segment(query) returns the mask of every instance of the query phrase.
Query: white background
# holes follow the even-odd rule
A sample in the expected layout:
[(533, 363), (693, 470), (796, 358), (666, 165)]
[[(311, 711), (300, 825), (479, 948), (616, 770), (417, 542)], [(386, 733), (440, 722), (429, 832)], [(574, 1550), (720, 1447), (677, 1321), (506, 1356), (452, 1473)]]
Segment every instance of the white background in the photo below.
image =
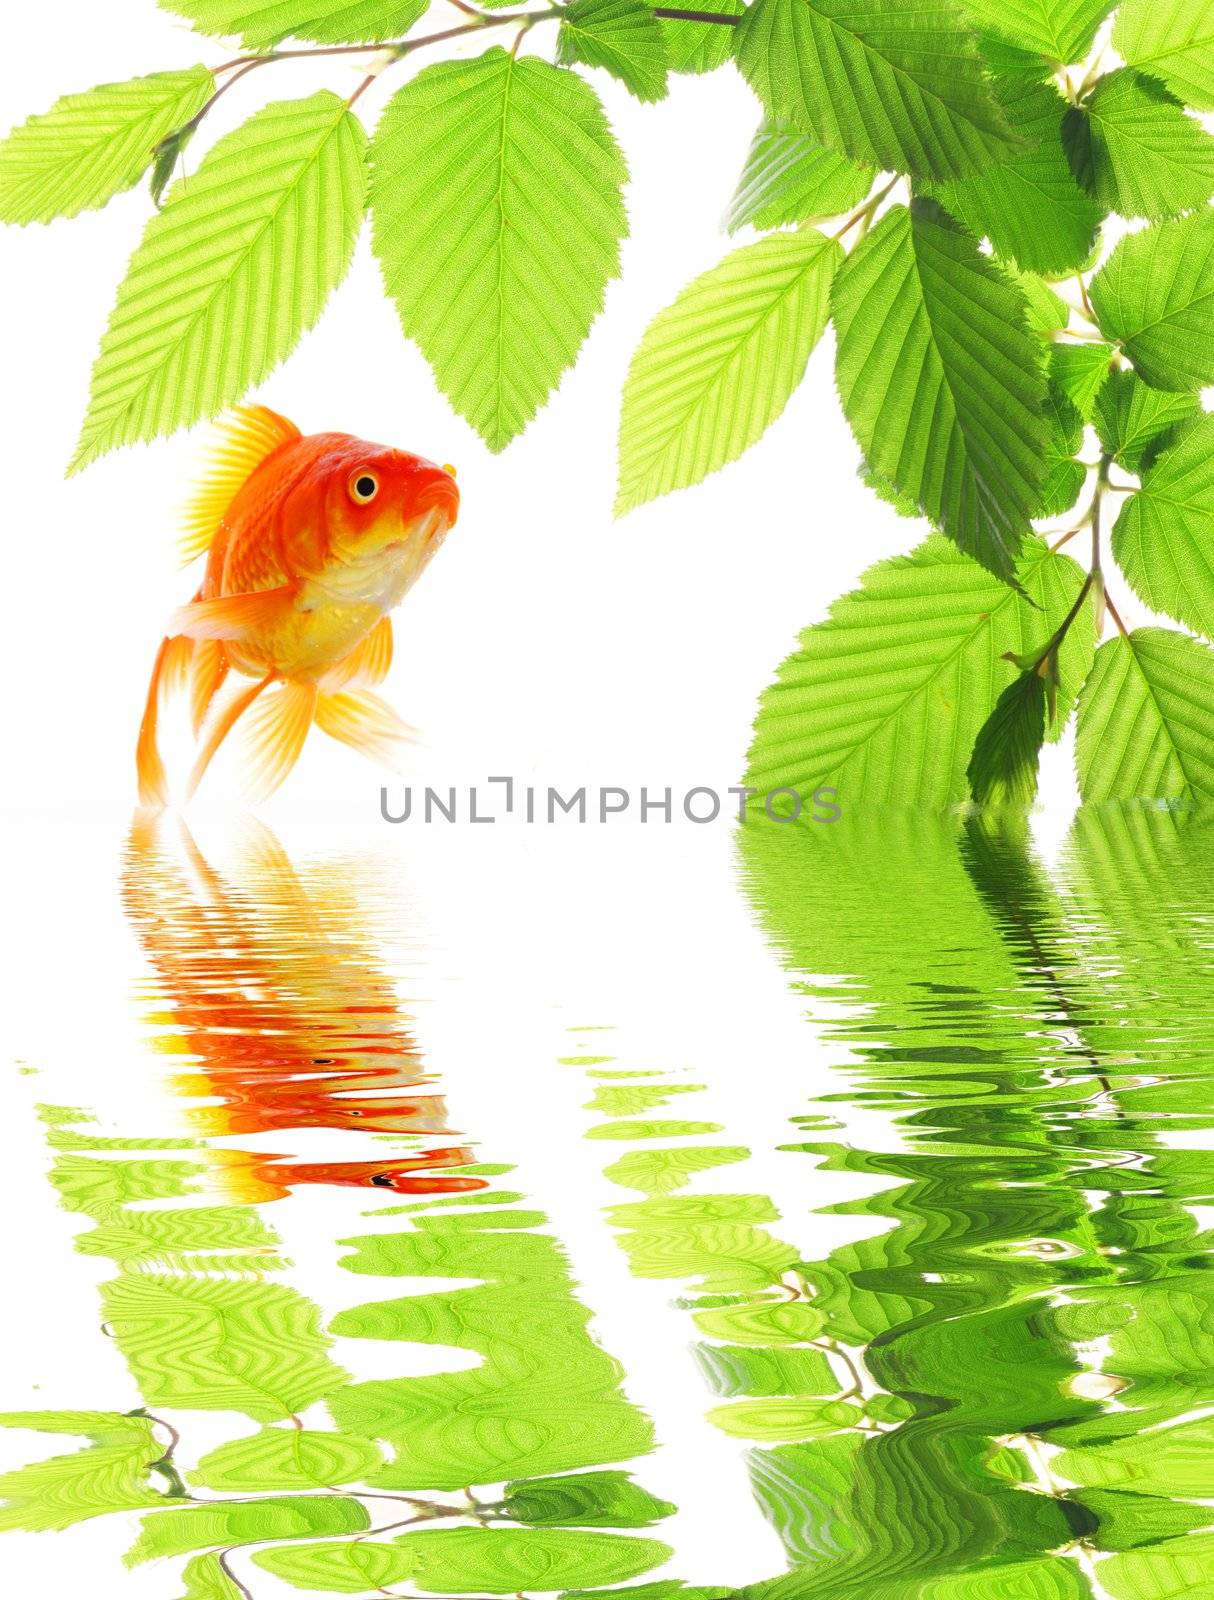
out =
[[(829, 335), (782, 419), (744, 460), (699, 487), (612, 521), (617, 400), (629, 357), (650, 317), (729, 247), (718, 227), (758, 114), (750, 89), (728, 68), (707, 78), (674, 78), (669, 100), (647, 109), (595, 74), (633, 173), (623, 271), (576, 367), (522, 439), (495, 458), (451, 411), (385, 301), (366, 241), (318, 327), (259, 393), (307, 431), (339, 428), (457, 463), (464, 511), (439, 559), (396, 616), (397, 655), (386, 694), (426, 740), (415, 773), (441, 785), (499, 771), (546, 785), (727, 786), (740, 773), (756, 699), (797, 637), (874, 560), (908, 547), (921, 532), (875, 500), (855, 476), (859, 453), (836, 406)], [(355, 755), (314, 735), (290, 783), (265, 811), (295, 856), (381, 851), (404, 898), (402, 989), (432, 1067), (444, 1073), (456, 1123), (481, 1141), (484, 1157), (520, 1160), (519, 1186), (549, 1199), (598, 1313), (600, 1334), (634, 1374), (630, 1387), (673, 1443), (644, 1480), (685, 1502), (679, 1542), (699, 1558), (677, 1569), (690, 1580), (740, 1582), (778, 1569), (774, 1540), (747, 1503), (738, 1450), (699, 1421), (706, 1400), (683, 1352), (686, 1324), (663, 1309), (667, 1286), (634, 1284), (595, 1214), (626, 1196), (600, 1181), (580, 1139), (587, 1088), (552, 1066), (573, 1024), (618, 1024), (623, 1064), (690, 1071), (711, 1089), (684, 1113), (725, 1122), (729, 1139), (771, 1149), (836, 1050), (817, 1046), (733, 879), (727, 828), (388, 829), (376, 818), (381, 775)], [(188, 489), (200, 441), (190, 435), (122, 451), (65, 482), (97, 340), (150, 204), (141, 188), (78, 220), (0, 233), (3, 492), (4, 831), (10, 894), (5, 1053), (37, 1067), (37, 1078), (4, 1072), (0, 1157), (9, 1268), (2, 1407), (136, 1404), (116, 1354), (96, 1334), (95, 1287), (107, 1264), (71, 1254), (72, 1222), (55, 1209), (31, 1106), (36, 1099), (94, 1106), (106, 1127), (149, 1134), (172, 1122), (143, 1053), (131, 986), (142, 967), (114, 897), (117, 857), (134, 797), (131, 749), (161, 620), (192, 588), (174, 561), (174, 510)], [(70, 89), (229, 55), (142, 0), (9, 8), (0, 73), (3, 119), (16, 123)], [(105, 1518), (59, 1538), (10, 1538), (2, 1555), (20, 1580), (39, 1592), (169, 1596), (178, 1592), (162, 1571), (124, 1575), (117, 1561), (131, 1530)], [(332, 1272), (333, 1238), (354, 1227), (362, 1197), (319, 1191), (270, 1213), (308, 1279)], [(330, 61), (268, 67), (226, 95), (206, 133), (215, 136), (269, 98), (356, 85), (358, 68)], [(829, 1242), (800, 1165), (732, 1181), (786, 1191), (782, 1234), (819, 1253)], [(1065, 749), (1045, 752), (1047, 832), (1056, 838), (1073, 794)], [(369, 122), (402, 74), (398, 68), (359, 103)], [(28, 1435), (0, 1442), (7, 1462), (35, 1454)]]

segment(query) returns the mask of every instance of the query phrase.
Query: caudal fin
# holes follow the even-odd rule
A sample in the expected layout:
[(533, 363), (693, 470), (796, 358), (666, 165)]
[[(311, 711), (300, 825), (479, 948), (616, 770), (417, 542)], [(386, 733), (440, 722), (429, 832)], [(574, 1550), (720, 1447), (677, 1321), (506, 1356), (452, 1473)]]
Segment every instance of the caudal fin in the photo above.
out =
[(137, 741), (136, 762), (140, 806), (154, 810), (163, 810), (168, 804), (167, 776), (158, 743), (158, 727), (160, 711), (166, 700), (185, 685), (194, 648), (193, 640), (182, 636), (173, 636), (162, 639), (155, 658)]
[(225, 680), (229, 670), (229, 659), (223, 642), (215, 640), (198, 640), (195, 644), (190, 676), (191, 721), (195, 738), (199, 734), (213, 699)]
[(276, 678), (272, 672), (232, 698), (211, 720), (206, 730), (187, 785), (187, 798), (194, 794), (214, 755), (240, 717)]

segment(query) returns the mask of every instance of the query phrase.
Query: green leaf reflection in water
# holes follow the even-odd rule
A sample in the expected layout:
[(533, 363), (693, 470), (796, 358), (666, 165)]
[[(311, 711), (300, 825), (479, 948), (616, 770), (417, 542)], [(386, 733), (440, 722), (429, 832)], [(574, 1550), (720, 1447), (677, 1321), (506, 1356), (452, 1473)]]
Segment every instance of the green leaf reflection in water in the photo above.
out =
[(1055, 884), (1034, 859), (1024, 834), (901, 814), (848, 820), (828, 830), (750, 827), (742, 839), (751, 892), (807, 995), (846, 1002), (851, 1018), (827, 1026), (852, 1055), (851, 1086), (828, 1095), (892, 1117), (887, 1150), (812, 1138), (792, 1147), (829, 1170), (863, 1173), (889, 1186), (830, 1210), (885, 1220), (884, 1230), (797, 1268), (825, 1334), (847, 1349), (864, 1397), (873, 1384), (900, 1403), (901, 1417), (868, 1408), (874, 1427), (753, 1453), (754, 1487), (785, 1543), (792, 1571), (744, 1591), (749, 1600), (1005, 1600), (1062, 1600), (1104, 1592), (1131, 1600), (1205, 1592), (1214, 1582), (1210, 1540), (1183, 1531), (1210, 1525), (1208, 1425), (1214, 1330), (1204, 1238), (1189, 1207), (1208, 1195), (1208, 1167), (1179, 1137), (1208, 1123), (1214, 989), (1209, 920), (1214, 873), (1211, 824), (1198, 815), (1143, 810), (1081, 812)]
[[(486, 1187), (511, 1164), (473, 1161), (458, 1147), (423, 1148), (424, 1137), (447, 1138), (444, 1102), (432, 1093), (374, 949), (374, 920), (350, 904), (350, 872), (300, 877), (264, 829), (241, 875), (221, 876), (187, 838), (184, 863), (162, 838), (135, 832), (127, 904), (158, 976), (156, 1045), (192, 1070), (172, 1081), (206, 1138), (104, 1138), (77, 1108), (42, 1107), (62, 1205), (88, 1225), (76, 1248), (112, 1262), (117, 1274), (101, 1286), (103, 1328), (126, 1361), (145, 1405), (131, 1412), (20, 1412), (0, 1422), (90, 1440), (86, 1448), (3, 1475), (3, 1526), (37, 1531), (108, 1513), (141, 1514), (129, 1563), (185, 1557), (182, 1600), (246, 1600), (275, 1579), (308, 1589), (355, 1594), (403, 1580), (413, 1592), (498, 1594), (626, 1583), (665, 1562), (671, 1547), (645, 1535), (676, 1509), (635, 1482), (626, 1466), (653, 1447), (652, 1424), (623, 1394), (621, 1367), (595, 1340), (559, 1241), (521, 1193)], [(333, 1319), (300, 1288), (261, 1209), (303, 1183), (373, 1186), (383, 1174), (398, 1191), (427, 1199), (384, 1208), (339, 1264), (384, 1291), (409, 1278), (406, 1297), (348, 1306)], [(331, 1331), (358, 1340), (449, 1346), (458, 1371), (360, 1381), (333, 1359)], [(337, 1160), (311, 1164), (211, 1141), (269, 1131), (286, 1145), (295, 1126), (328, 1128)], [(407, 1159), (368, 1144), (359, 1113), (379, 1140), (406, 1146)], [(417, 1292), (427, 1276), (443, 1287)]]

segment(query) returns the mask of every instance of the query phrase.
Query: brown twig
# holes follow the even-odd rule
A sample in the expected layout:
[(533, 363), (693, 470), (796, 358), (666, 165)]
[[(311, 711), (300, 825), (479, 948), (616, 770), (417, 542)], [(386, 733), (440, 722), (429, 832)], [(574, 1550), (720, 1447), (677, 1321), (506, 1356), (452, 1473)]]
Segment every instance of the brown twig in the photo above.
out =
[(238, 1579), (232, 1571), (228, 1558), (232, 1552), (230, 1548), (217, 1553), (217, 1561), (227, 1579), (245, 1600), (254, 1600), (251, 1590)]

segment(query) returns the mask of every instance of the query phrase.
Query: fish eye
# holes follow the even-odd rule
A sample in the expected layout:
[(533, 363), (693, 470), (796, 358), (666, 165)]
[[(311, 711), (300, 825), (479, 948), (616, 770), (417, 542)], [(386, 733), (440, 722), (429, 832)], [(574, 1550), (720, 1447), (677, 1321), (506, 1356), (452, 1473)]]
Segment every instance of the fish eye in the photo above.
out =
[(351, 499), (358, 504), (366, 504), (373, 500), (377, 494), (380, 486), (378, 477), (374, 473), (363, 469), (351, 478), (348, 488)]

